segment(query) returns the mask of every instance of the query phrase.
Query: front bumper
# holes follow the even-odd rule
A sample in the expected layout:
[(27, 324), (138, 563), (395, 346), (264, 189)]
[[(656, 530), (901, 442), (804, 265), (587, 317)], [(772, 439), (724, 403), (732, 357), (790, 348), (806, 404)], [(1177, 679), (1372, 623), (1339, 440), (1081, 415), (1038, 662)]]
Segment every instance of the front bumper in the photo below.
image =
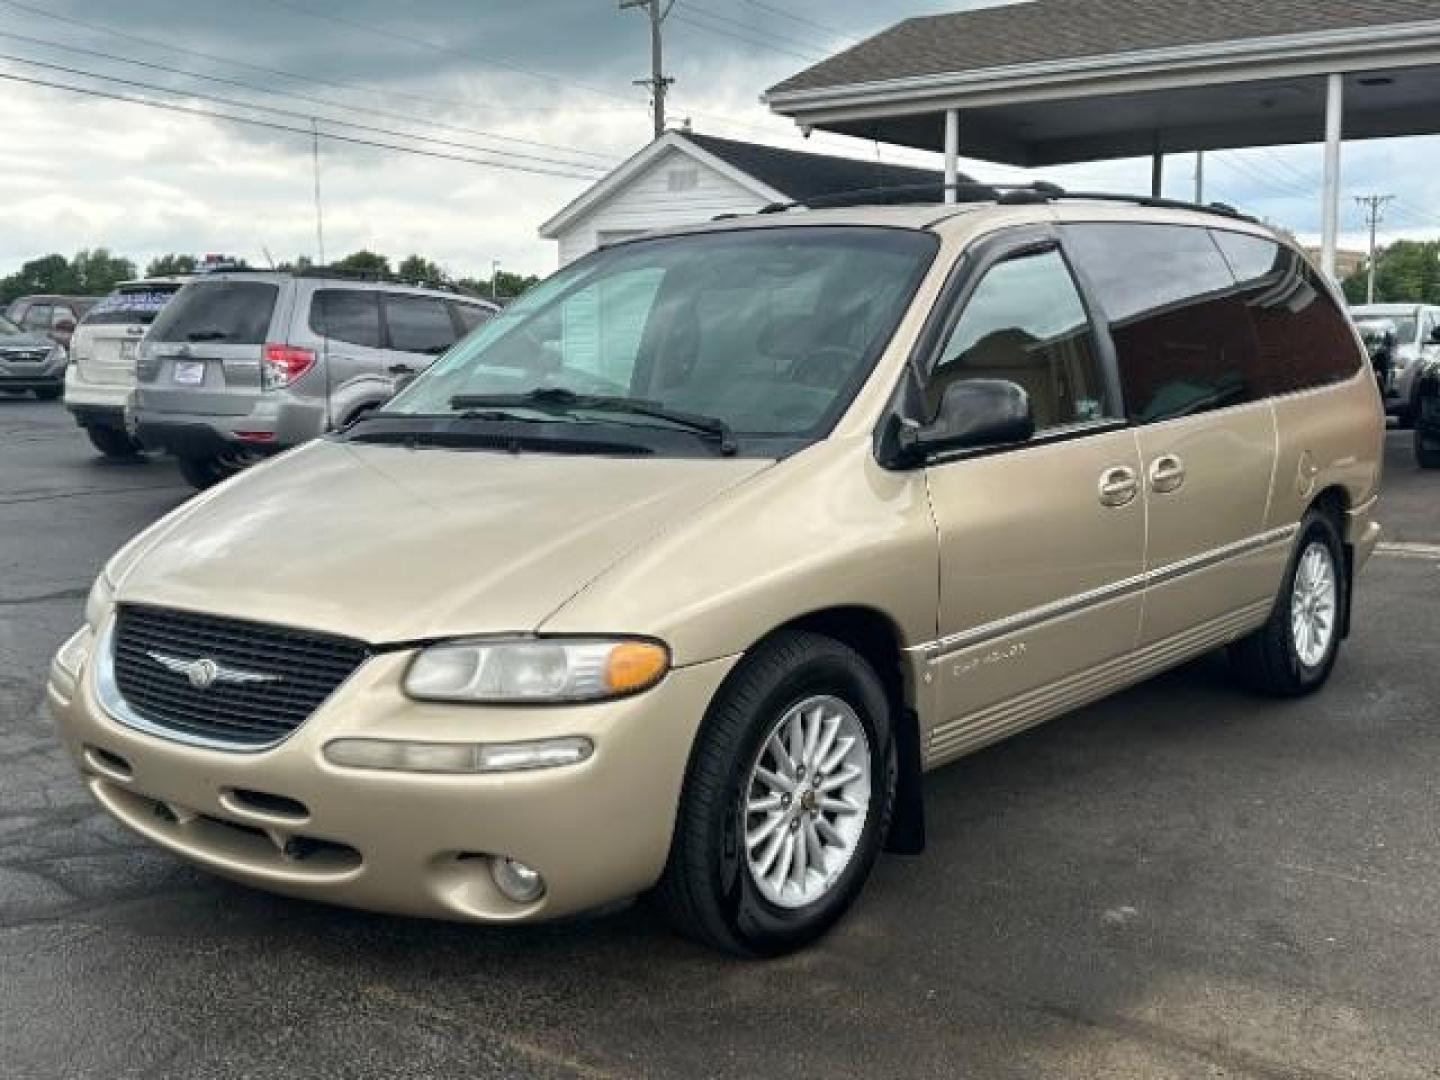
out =
[[(495, 708), (416, 703), (402, 694), (400, 682), (410, 651), (379, 654), (365, 664), (285, 742), (255, 753), (208, 750), (143, 733), (116, 722), (97, 701), (92, 662), (84, 662), (77, 676), (54, 664), (46, 696), (59, 733), (93, 796), (119, 821), (152, 841), (228, 878), (277, 892), (377, 911), (459, 920), (502, 922), (548, 918), (584, 910), (645, 890), (658, 879), (666, 861), (679, 794), (697, 725), (734, 658), (677, 669), (647, 693), (619, 701), (581, 706)], [(341, 736), (487, 743), (567, 736), (584, 735), (594, 742), (594, 756), (579, 765), (506, 774), (456, 775), (372, 771), (335, 767), (322, 757), (323, 744)], [(485, 855), (511, 855), (541, 872), (546, 894), (526, 906), (509, 901), (493, 884)], [(281, 802), (238, 797), (235, 792), (280, 796)]]
[(65, 375), (65, 360), (52, 363), (0, 363), (0, 390), (38, 390), (59, 389), (63, 387)]

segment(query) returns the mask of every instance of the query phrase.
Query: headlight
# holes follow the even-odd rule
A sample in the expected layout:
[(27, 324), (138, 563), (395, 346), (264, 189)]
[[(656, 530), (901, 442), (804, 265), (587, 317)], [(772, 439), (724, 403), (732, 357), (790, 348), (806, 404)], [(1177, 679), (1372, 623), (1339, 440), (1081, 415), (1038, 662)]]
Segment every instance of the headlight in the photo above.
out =
[(86, 624), (93, 630), (98, 630), (109, 613), (114, 601), (114, 588), (104, 570), (95, 579), (85, 604), (84, 614)]
[(669, 652), (661, 643), (638, 639), (562, 639), (528, 638), (463, 641), (436, 645), (421, 651), (413, 660), (405, 678), (405, 691), (420, 700), (496, 703), (550, 703), (596, 701), (639, 692), (657, 684), (669, 669)]

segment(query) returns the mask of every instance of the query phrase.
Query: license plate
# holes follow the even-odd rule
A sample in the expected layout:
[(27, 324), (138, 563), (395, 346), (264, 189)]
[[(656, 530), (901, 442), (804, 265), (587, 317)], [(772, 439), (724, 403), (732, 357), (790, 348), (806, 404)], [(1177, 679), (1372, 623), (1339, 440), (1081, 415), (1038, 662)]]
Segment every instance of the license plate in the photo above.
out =
[(173, 368), (172, 378), (174, 383), (185, 385), (199, 385), (204, 382), (205, 366), (204, 361), (176, 361)]
[(138, 342), (134, 340), (122, 340), (120, 343), (119, 355), (121, 360), (128, 361), (134, 360), (136, 356)]

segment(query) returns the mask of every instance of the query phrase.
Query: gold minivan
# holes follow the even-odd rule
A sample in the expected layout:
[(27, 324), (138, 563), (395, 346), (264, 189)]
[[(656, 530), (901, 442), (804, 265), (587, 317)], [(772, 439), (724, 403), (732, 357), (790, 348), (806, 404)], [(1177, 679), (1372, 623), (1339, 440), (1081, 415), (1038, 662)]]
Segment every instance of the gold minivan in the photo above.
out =
[(816, 938), (855, 900), (881, 849), (916, 851), (923, 842), (922, 774), (966, 753), (1221, 646), (1254, 689), (1301, 696), (1325, 683), (1348, 628), (1352, 582), (1376, 544), (1383, 410), (1361, 346), (1332, 289), (1287, 242), (1233, 212), (1073, 197), (1045, 187), (970, 203), (777, 212), (618, 243), (562, 270), (463, 341), (381, 410), (196, 497), (123, 547), (96, 581), (81, 628), (55, 656), (47, 695), (61, 735), (95, 798), (128, 828), (222, 876), (288, 894), (395, 913), (495, 923), (555, 918), (646, 892), (682, 932), (741, 954), (777, 954)]

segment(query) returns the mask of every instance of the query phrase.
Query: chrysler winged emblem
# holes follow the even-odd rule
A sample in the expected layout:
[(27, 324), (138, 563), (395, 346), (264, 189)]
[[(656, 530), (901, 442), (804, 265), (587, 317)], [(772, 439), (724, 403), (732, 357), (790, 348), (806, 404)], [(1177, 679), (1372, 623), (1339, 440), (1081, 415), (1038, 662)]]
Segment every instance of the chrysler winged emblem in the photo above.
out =
[(279, 676), (267, 673), (248, 671), (224, 666), (207, 657), (188, 660), (157, 652), (151, 651), (146, 654), (165, 669), (174, 673), (184, 675), (192, 686), (198, 689), (206, 689), (218, 683), (235, 684), (250, 684), (279, 681)]

